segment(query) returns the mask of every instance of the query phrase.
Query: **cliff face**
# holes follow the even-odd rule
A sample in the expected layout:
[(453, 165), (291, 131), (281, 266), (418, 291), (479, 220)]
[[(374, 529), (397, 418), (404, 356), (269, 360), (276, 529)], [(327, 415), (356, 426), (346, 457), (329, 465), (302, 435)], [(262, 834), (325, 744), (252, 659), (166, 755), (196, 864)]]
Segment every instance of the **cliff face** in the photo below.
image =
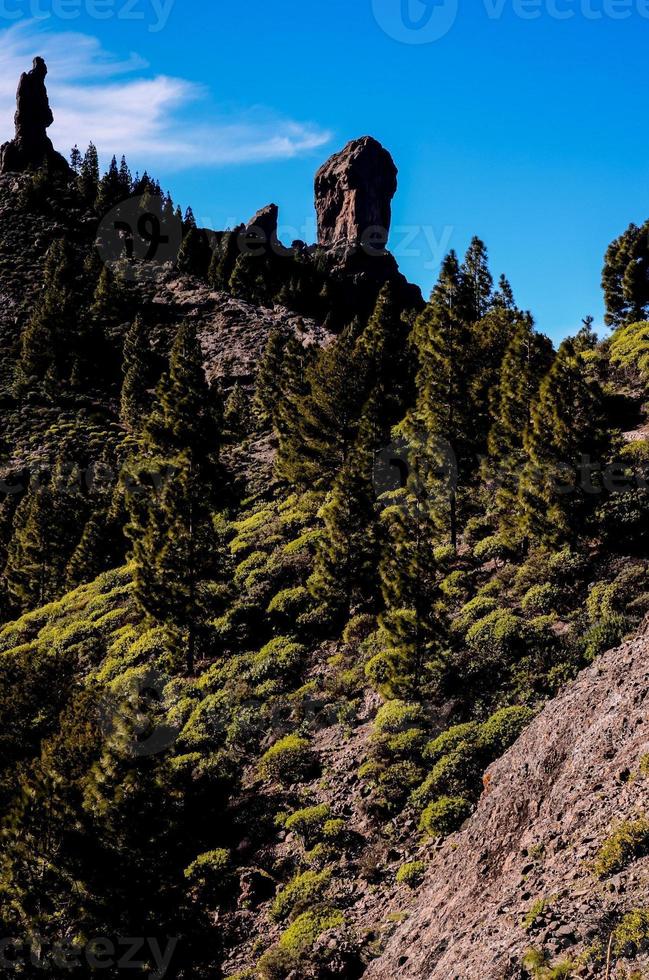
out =
[(318, 244), (329, 246), (344, 242), (358, 243), (370, 232), (374, 248), (386, 245), (391, 223), (391, 202), (397, 190), (397, 169), (389, 152), (370, 136), (351, 141), (341, 152), (335, 154), (319, 169), (315, 179), (315, 199), (318, 222)]
[[(649, 622), (639, 637), (604, 655), (559, 697), (550, 702), (521, 738), (485, 775), (485, 792), (475, 816), (439, 850), (412, 914), (366, 973), (368, 980), (499, 980), (529, 976), (520, 963), (531, 946), (546, 953), (548, 963), (571, 958), (574, 971), (560, 976), (622, 977), (630, 966), (612, 950), (608, 974), (605, 962), (611, 935), (625, 914), (649, 906), (649, 857), (641, 849), (631, 856), (622, 870), (599, 879), (592, 866), (601, 846), (622, 821), (636, 820), (649, 810), (649, 776), (641, 761), (649, 752)], [(579, 965), (577, 957), (594, 944), (599, 944), (604, 954), (600, 963)], [(647, 967), (648, 958), (628, 947), (635, 970)]]

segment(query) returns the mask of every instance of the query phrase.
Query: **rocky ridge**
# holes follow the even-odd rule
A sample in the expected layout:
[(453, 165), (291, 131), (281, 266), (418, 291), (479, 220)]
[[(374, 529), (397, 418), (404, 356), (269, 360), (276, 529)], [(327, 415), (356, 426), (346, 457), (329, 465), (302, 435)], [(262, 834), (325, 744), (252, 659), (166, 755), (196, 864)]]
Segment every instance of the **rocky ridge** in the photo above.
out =
[[(637, 819), (649, 810), (649, 781), (643, 761), (649, 752), (649, 719), (646, 708), (649, 691), (649, 621), (640, 635), (600, 658), (557, 698), (550, 702), (512, 748), (484, 774), (485, 791), (478, 808), (461, 832), (448, 839), (432, 860), (429, 875), (405, 922), (366, 973), (367, 980), (512, 980), (530, 975), (522, 969), (523, 956), (531, 947), (543, 951), (552, 964), (569, 957), (576, 962), (570, 976), (622, 978), (630, 964), (577, 965), (579, 955), (596, 942), (606, 951), (613, 931), (625, 914), (649, 906), (649, 856), (637, 856), (618, 872), (600, 881), (592, 867), (600, 847), (623, 820)], [(645, 955), (633, 961), (633, 969), (647, 969), (649, 958)]]

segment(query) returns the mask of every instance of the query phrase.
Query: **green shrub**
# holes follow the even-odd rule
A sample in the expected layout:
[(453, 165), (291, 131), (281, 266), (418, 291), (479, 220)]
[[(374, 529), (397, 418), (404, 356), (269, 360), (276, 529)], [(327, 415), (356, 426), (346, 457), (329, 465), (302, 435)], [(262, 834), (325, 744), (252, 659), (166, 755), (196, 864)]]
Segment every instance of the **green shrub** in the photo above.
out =
[(544, 615), (553, 612), (560, 598), (560, 593), (556, 586), (550, 583), (544, 583), (533, 586), (523, 597), (521, 601), (521, 607), (525, 613), (535, 615)]
[(590, 662), (609, 650), (618, 647), (629, 631), (629, 622), (624, 616), (614, 615), (592, 627), (587, 632), (582, 639), (582, 646), (585, 658)]
[(466, 799), (459, 797), (445, 797), (433, 801), (423, 812), (420, 821), (420, 830), (429, 836), (447, 836), (458, 829), (472, 811), (471, 803)]
[(301, 956), (311, 948), (322, 933), (343, 924), (344, 920), (342, 912), (329, 906), (324, 905), (303, 913), (294, 920), (285, 931), (279, 941), (279, 948), (289, 952), (296, 957)]
[(396, 876), (396, 881), (401, 884), (405, 884), (412, 888), (417, 888), (421, 883), (424, 877), (426, 870), (426, 866), (425, 862), (419, 861), (415, 861), (402, 865), (399, 869)]
[(382, 733), (399, 733), (418, 725), (424, 720), (423, 710), (420, 705), (407, 703), (401, 700), (390, 700), (381, 706), (376, 716), (374, 724), (375, 732)]
[(310, 599), (309, 594), (306, 588), (300, 586), (298, 587), (284, 589), (275, 595), (268, 606), (267, 612), (271, 614), (276, 614), (293, 619), (303, 612), (308, 605)]
[(345, 628), (342, 635), (343, 642), (348, 646), (357, 647), (361, 645), (372, 633), (376, 628), (376, 618), (368, 614), (360, 614), (350, 619)]
[(526, 707), (515, 706), (502, 709), (489, 718), (480, 728), (479, 742), (487, 751), (492, 762), (505, 752), (515, 741), (535, 716), (535, 710)]
[(511, 550), (505, 537), (501, 535), (492, 535), (482, 540), (475, 545), (473, 549), (473, 556), (475, 560), (483, 563), (487, 563), (493, 561), (504, 561), (511, 556)]
[(279, 782), (285, 785), (305, 780), (314, 772), (316, 760), (309, 741), (295, 734), (290, 734), (279, 740), (265, 752), (260, 761), (259, 768), (261, 776), (265, 779)]
[(324, 824), (322, 831), (325, 840), (334, 841), (340, 840), (345, 835), (346, 827), (346, 820), (339, 818), (327, 820)]
[(538, 924), (539, 920), (545, 913), (547, 909), (547, 902), (543, 899), (537, 899), (532, 905), (526, 914), (523, 919), (523, 926), (527, 932), (528, 931), (535, 928)]
[(288, 637), (281, 636), (273, 638), (258, 653), (253, 656), (249, 671), (250, 678), (253, 682), (258, 683), (273, 679), (294, 677), (302, 666), (304, 659), (305, 647)]
[(330, 807), (325, 803), (302, 809), (297, 811), (287, 818), (284, 825), (287, 831), (296, 833), (300, 836), (308, 843), (313, 841), (330, 817)]
[(217, 894), (227, 887), (230, 879), (231, 865), (230, 853), (224, 849), (216, 849), (199, 855), (184, 871), (184, 877), (192, 886), (204, 893)]
[(434, 762), (451, 753), (464, 743), (472, 744), (476, 742), (481, 726), (476, 722), (468, 722), (448, 729), (435, 739), (429, 742), (424, 751), (424, 757)]
[(635, 910), (626, 914), (614, 931), (612, 948), (616, 956), (626, 956), (633, 957), (645, 951), (649, 946), (649, 910)]
[(488, 596), (478, 595), (463, 606), (453, 624), (453, 628), (460, 632), (464, 633), (477, 621), (482, 619), (486, 616), (498, 609), (498, 602), (492, 597)]
[(621, 822), (608, 839), (604, 841), (599, 850), (594, 865), (594, 870), (598, 877), (605, 878), (622, 870), (631, 863), (649, 853), (649, 819), (643, 817), (635, 820)]
[(498, 608), (471, 626), (466, 635), (466, 640), (469, 646), (484, 659), (510, 660), (523, 643), (523, 637), (524, 625), (520, 617), (505, 609)]
[(265, 953), (259, 960), (254, 976), (260, 980), (284, 980), (293, 970), (296, 964), (296, 958), (287, 950), (281, 949), (277, 947), (273, 947)]
[(280, 921), (304, 910), (320, 901), (323, 897), (331, 881), (331, 870), (326, 870), (319, 872), (309, 870), (297, 876), (279, 891), (273, 903), (271, 913), (274, 919)]

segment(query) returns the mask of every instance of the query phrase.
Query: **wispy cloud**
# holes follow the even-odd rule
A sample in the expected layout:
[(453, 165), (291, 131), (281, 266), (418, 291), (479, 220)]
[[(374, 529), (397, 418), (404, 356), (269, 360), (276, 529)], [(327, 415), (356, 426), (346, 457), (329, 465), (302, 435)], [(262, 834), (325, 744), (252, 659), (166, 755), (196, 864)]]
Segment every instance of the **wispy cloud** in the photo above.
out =
[(214, 112), (208, 103), (208, 92), (201, 86), (184, 79), (161, 75), (147, 77), (147, 62), (133, 52), (127, 59), (119, 59), (104, 50), (97, 38), (77, 32), (49, 33), (33, 22), (23, 22), (0, 31), (0, 134), (3, 140), (11, 137), (17, 79), (22, 71), (28, 69), (35, 54), (43, 55), (49, 66), (48, 89), (56, 121), (48, 133), (58, 149), (65, 153), (76, 143), (83, 148), (92, 139), (104, 159), (114, 153), (124, 153), (137, 165), (163, 164), (167, 171), (199, 166), (241, 165), (294, 157), (324, 145), (331, 135), (316, 125), (285, 119), (266, 107), (250, 107), (235, 113)]

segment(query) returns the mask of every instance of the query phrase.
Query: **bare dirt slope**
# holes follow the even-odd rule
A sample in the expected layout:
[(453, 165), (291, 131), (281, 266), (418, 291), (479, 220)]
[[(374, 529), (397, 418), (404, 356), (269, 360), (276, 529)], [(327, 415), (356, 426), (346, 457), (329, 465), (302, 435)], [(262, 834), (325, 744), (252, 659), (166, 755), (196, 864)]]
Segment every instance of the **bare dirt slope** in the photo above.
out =
[[(640, 774), (641, 759), (649, 752), (649, 622), (637, 638), (606, 654), (549, 704), (519, 740), (485, 775), (485, 792), (478, 809), (461, 832), (449, 839), (432, 860), (430, 872), (407, 922), (394, 934), (382, 956), (369, 965), (367, 980), (410, 978), (433, 980), (491, 980), (528, 976), (521, 968), (522, 956), (531, 947), (544, 948), (551, 963), (577, 955), (598, 940), (606, 951), (612, 930), (627, 911), (649, 908), (649, 857), (634, 858), (622, 872), (600, 881), (591, 866), (601, 844), (621, 820), (631, 820), (649, 811), (649, 776)], [(621, 957), (610, 965), (577, 967), (571, 976), (648, 976), (646, 956), (633, 961), (633, 973)], [(522, 920), (538, 899), (547, 903), (530, 925)]]

